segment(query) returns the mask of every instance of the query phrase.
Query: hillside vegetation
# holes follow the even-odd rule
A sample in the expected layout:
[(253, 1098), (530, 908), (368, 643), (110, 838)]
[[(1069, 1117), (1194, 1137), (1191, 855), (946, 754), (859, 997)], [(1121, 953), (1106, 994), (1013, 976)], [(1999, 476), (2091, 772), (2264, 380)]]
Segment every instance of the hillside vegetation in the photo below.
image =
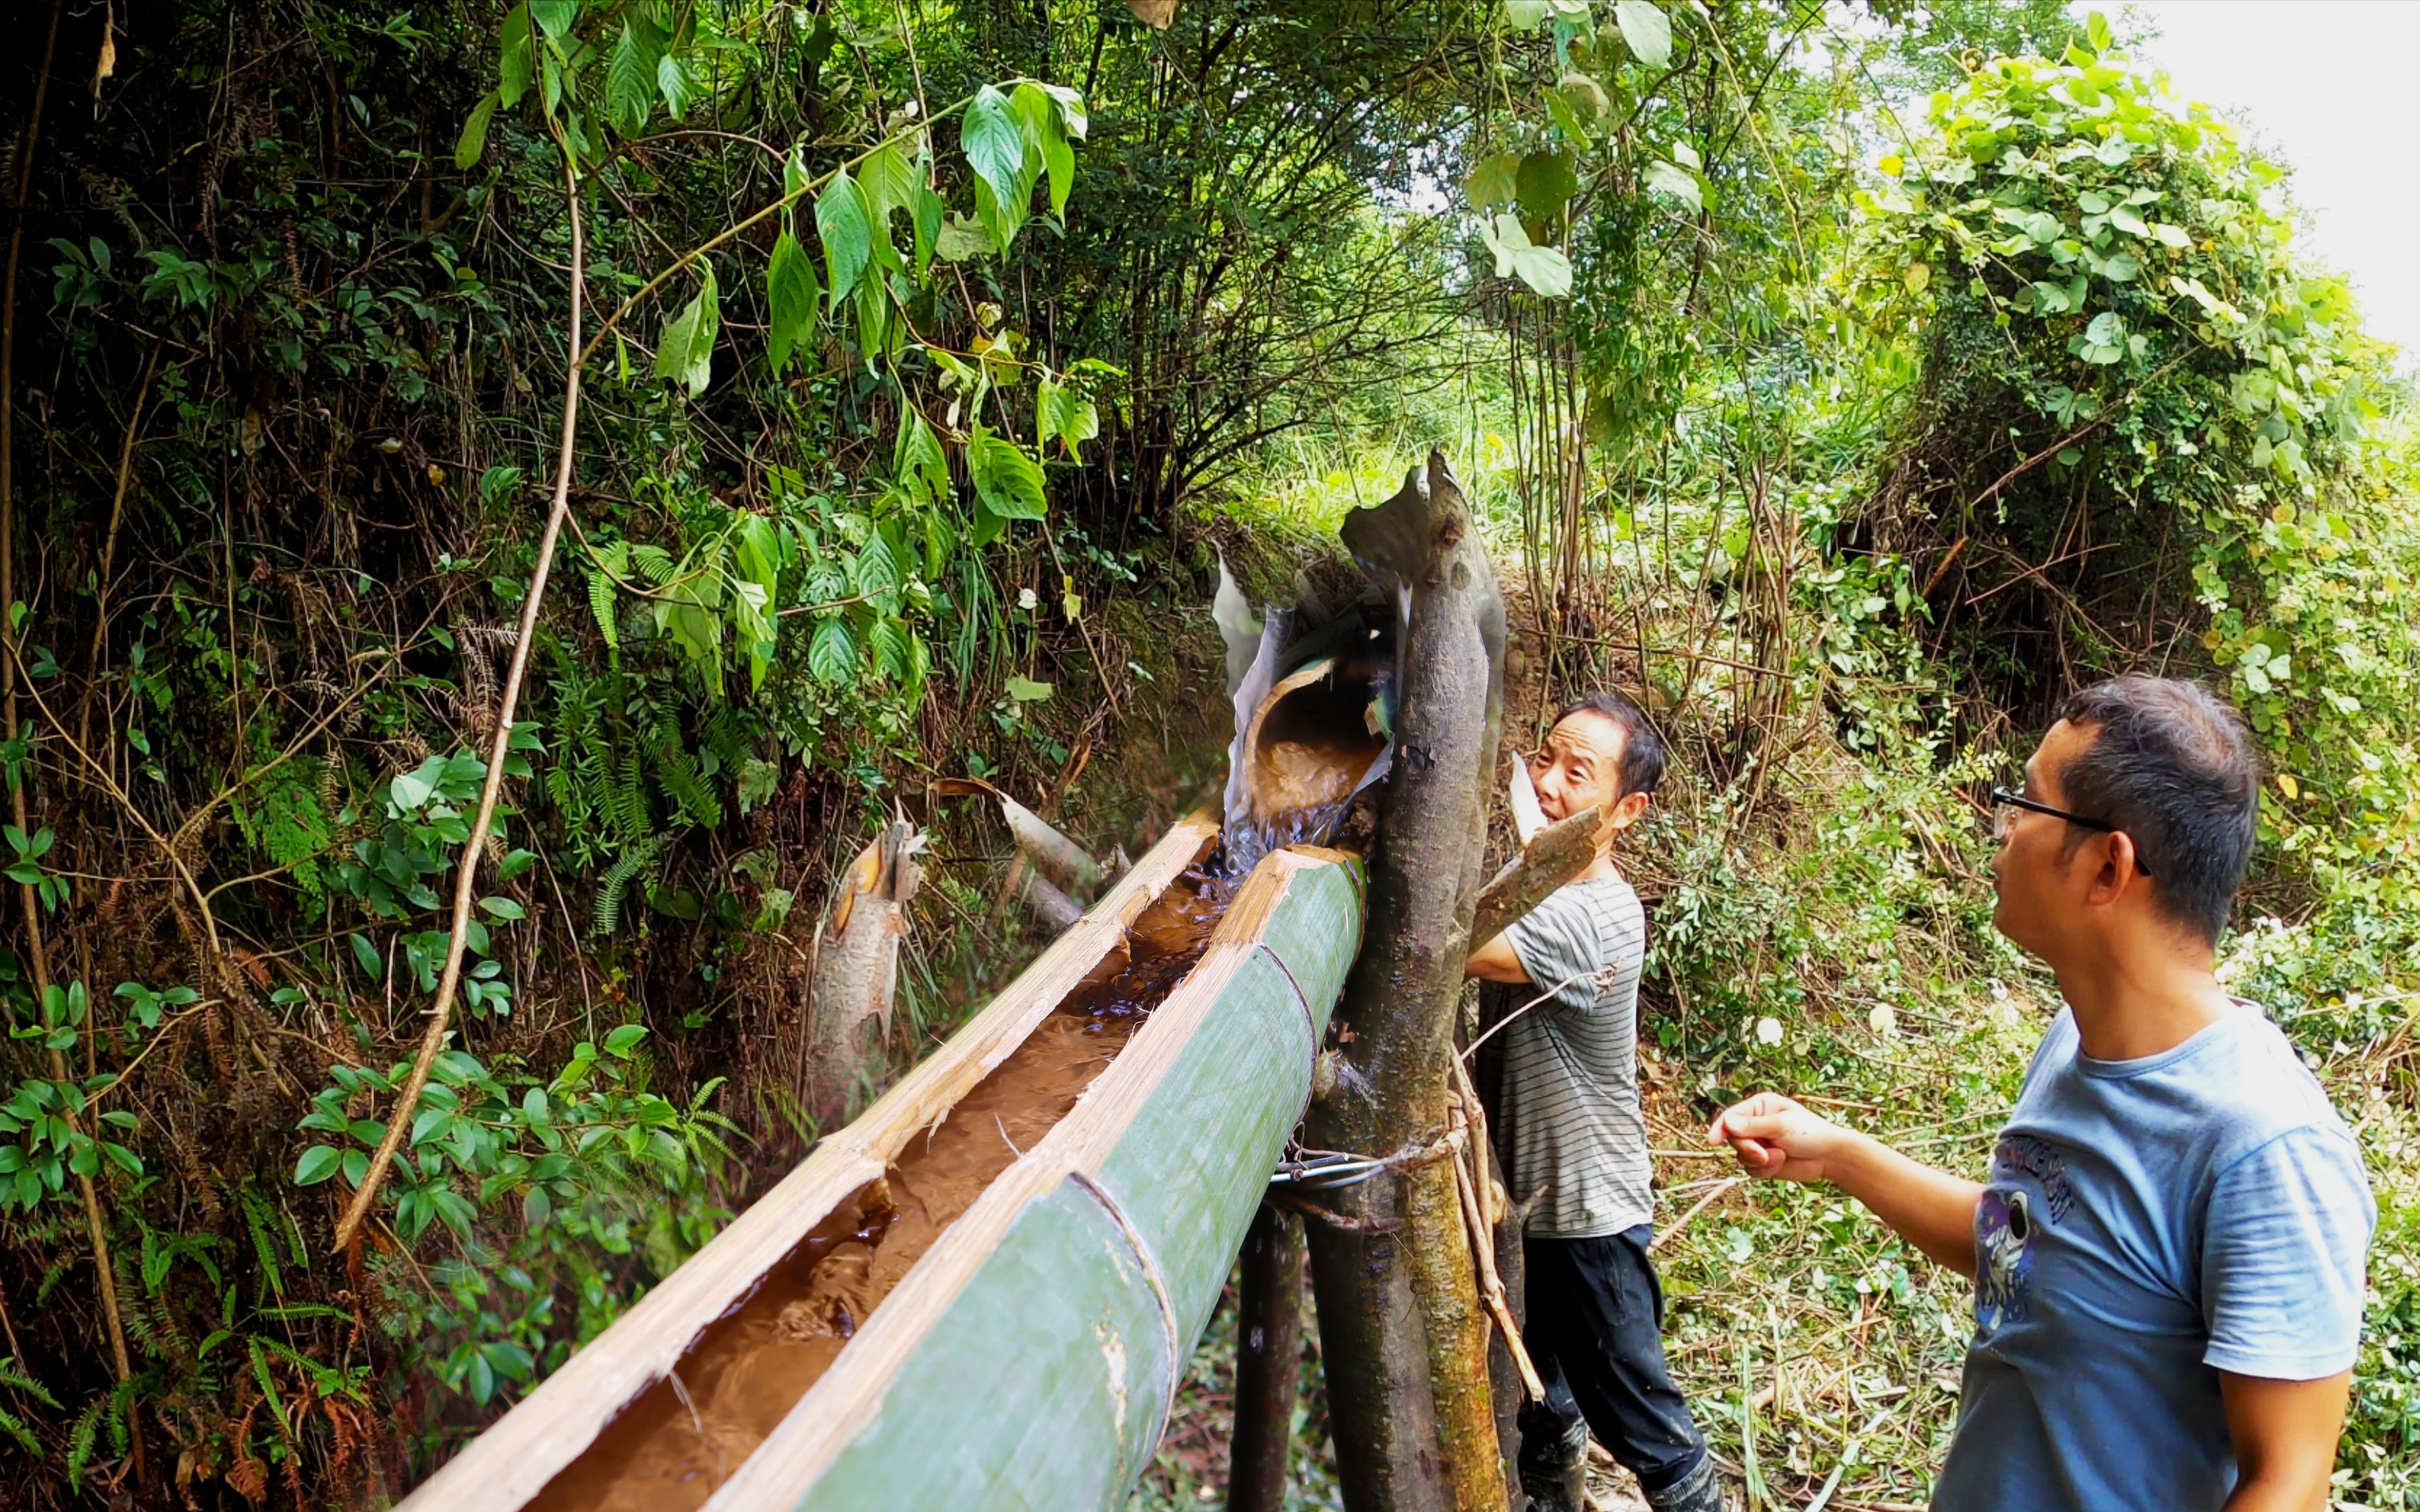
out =
[[(442, 0), (404, 9), (181, 0), (128, 16), (37, 6), (0, 72), (11, 224), (0, 481), (9, 901), (0, 931), (0, 1452), (31, 1507), (370, 1505), (409, 1489), (760, 1194), (821, 1132), (799, 1099), (807, 949), (836, 870), (899, 805), (935, 830), (887, 1057), (908, 1065), (1012, 973), (1036, 942), (997, 903), (1006, 842), (978, 813), (928, 799), (930, 778), (972, 772), (1039, 799), (1099, 854), (1146, 841), (1218, 780), (1227, 730), (1209, 603), (1220, 552), (1264, 602), (1335, 554), (1334, 524), (1440, 443), (1468, 484), (1513, 601), (1507, 739), (1531, 742), (1563, 695), (1608, 679), (1638, 693), (1671, 735), (1675, 772), (1626, 862), (1652, 905), (1647, 1023), (1676, 1370), (1756, 1505), (1920, 1505), (1952, 1422), (1968, 1295), (1824, 1191), (1745, 1189), (1697, 1148), (1702, 1115), (1735, 1092), (1783, 1086), (1947, 1163), (1978, 1169), (2055, 989), (1991, 932), (1980, 788), (2013, 767), (2066, 687), (2122, 669), (2202, 677), (2244, 708), (2268, 759), (2257, 876), (2224, 949), (2227, 980), (2286, 1025), (2366, 1145), (2382, 1215), (2338, 1495), (2346, 1506), (2420, 1508), (2420, 1090), (2409, 1057), (2420, 965), (2420, 565), (2410, 388), (2339, 280), (2299, 255), (2288, 172), (2050, 0), (1899, 4), (1187, 0), (1165, 4)], [(1222, 1318), (1140, 1499), (1190, 1504), (1223, 1476)], [(547, 563), (487, 852), (458, 931), (453, 903), (534, 574)], [(458, 936), (452, 1027), (407, 1120), (389, 1129)], [(1297, 1437), (1303, 1505), (1336, 1505), (1315, 1391)], [(349, 1246), (338, 1227), (389, 1134), (398, 1149)]]

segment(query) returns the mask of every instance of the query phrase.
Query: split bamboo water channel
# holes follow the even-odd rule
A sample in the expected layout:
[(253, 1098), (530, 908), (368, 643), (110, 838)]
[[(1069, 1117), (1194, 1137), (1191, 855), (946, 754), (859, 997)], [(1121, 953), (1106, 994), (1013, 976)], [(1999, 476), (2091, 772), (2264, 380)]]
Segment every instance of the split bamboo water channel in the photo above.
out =
[[(1218, 823), (1199, 814), (1179, 823), (1104, 897), (967, 1026), (439, 1472), (405, 1504), (413, 1512), (751, 1512), (763, 1508), (1073, 1508), (1119, 1504), (1154, 1449), (1193, 1345), (1207, 1320), (1271, 1169), (1308, 1097), (1314, 1056), (1360, 935), (1360, 866), (1353, 856), (1301, 844), (1263, 854), (1270, 830), (1235, 851), (1261, 856), (1246, 877), (1225, 875)], [(1288, 776), (1330, 798), (1352, 783), (1303, 772), (1311, 747), (1296, 746)], [(1351, 742), (1338, 754), (1358, 777), (1371, 753)]]

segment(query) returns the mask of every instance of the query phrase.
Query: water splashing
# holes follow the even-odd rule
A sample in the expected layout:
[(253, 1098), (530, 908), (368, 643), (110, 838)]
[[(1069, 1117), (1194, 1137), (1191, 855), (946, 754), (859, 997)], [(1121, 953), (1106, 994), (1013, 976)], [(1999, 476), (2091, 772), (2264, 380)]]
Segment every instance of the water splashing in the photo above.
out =
[(1365, 602), (1332, 615), (1305, 586), (1303, 601), (1293, 610), (1270, 609), (1254, 643), (1236, 609), (1241, 602), (1222, 568), (1219, 625), (1227, 645), (1235, 721), (1223, 817), (1220, 871), (1238, 878), (1273, 850), (1331, 839), (1357, 792), (1385, 777), (1391, 764), (1395, 628), (1374, 591)]

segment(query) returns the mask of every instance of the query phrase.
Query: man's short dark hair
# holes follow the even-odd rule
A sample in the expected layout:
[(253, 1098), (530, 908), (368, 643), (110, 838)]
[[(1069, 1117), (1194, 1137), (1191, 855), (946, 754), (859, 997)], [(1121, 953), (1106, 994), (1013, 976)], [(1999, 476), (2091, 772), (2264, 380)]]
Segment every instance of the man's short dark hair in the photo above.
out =
[(1617, 797), (1625, 797), (1634, 793), (1653, 794), (1668, 764), (1665, 745), (1643, 710), (1625, 695), (1608, 688), (1586, 693), (1564, 708), (1557, 717), (1558, 724), (1576, 714), (1590, 711), (1611, 721), (1623, 732), (1623, 743), (1617, 774), (1620, 784)]
[(2216, 943), (2249, 866), (2257, 832), (2259, 761), (2238, 712), (2203, 687), (2189, 681), (2130, 674), (2093, 685), (2069, 696), (2057, 717), (2090, 734), (2089, 744), (2069, 760), (2059, 777), (2066, 807), (2125, 831), (2150, 879), (2152, 900), (2162, 915)]

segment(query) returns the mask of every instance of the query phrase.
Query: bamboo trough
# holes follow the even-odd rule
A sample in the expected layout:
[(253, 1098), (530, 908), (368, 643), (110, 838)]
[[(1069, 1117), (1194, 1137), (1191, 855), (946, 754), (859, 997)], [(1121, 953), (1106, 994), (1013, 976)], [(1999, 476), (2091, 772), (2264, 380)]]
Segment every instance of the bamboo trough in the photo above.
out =
[(1132, 930), (1218, 841), (1215, 819), (1183, 820), (1009, 988), (854, 1123), (823, 1141), (802, 1165), (407, 1499), (407, 1512), (546, 1512), (628, 1504), (748, 1512), (768, 1509), (1083, 1507), (1120, 1505), (1155, 1448), (1194, 1343), (1206, 1323), (1273, 1165), (1309, 1095), (1313, 1059), (1361, 932), (1361, 874), (1354, 856), (1302, 846), (1267, 855), (1235, 892), (1200, 955), (1057, 1121), (1025, 1149), (999, 1130), (1014, 1157), (923, 1253), (760, 1442), (681, 1494), (617, 1499), (609, 1483), (616, 1438), (669, 1390), (697, 1421), (681, 1368), (822, 1235), (844, 1230), (921, 1135), (927, 1150), (951, 1114), (1075, 995), (1124, 969)]

